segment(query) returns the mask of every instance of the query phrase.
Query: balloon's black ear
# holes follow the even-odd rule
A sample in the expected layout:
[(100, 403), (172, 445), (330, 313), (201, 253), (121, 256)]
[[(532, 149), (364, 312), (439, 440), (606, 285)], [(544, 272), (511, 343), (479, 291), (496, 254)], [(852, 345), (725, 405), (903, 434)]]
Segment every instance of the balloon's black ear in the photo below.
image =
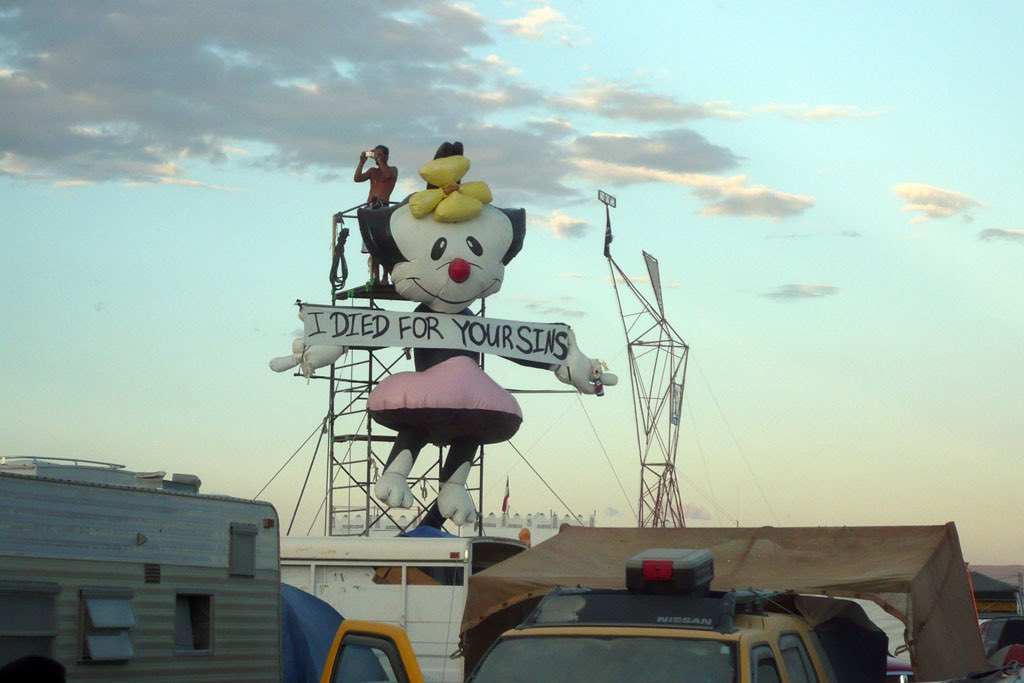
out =
[(525, 237), (526, 227), (526, 219), (525, 210), (521, 208), (517, 209), (509, 209), (499, 208), (510, 220), (512, 224), (513, 239), (511, 245), (502, 259), (502, 263), (506, 265), (519, 253), (523, 246)]
[(464, 150), (463, 143), (458, 141), (450, 142), (446, 141), (440, 145), (434, 156), (435, 160), (440, 158), (463, 155)]
[(391, 232), (390, 219), (395, 210), (409, 201), (407, 197), (402, 203), (378, 209), (362, 208), (358, 210), (358, 219), (361, 236), (368, 252), (384, 267), (390, 269), (397, 263), (409, 260), (401, 252)]
[[(450, 142), (446, 141), (439, 146), (434, 156), (435, 160), (452, 156), (462, 156), (464, 151), (463, 143), (459, 142), (460, 141)], [(426, 189), (436, 189), (437, 186), (427, 182)]]

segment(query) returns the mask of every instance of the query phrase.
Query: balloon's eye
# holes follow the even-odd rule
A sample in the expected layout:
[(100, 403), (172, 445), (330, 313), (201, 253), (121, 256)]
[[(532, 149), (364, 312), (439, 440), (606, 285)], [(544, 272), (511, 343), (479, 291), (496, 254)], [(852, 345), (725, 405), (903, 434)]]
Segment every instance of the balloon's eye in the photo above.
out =
[(431, 256), (432, 260), (439, 260), (443, 255), (447, 247), (447, 239), (443, 237), (437, 239), (432, 248), (430, 256)]

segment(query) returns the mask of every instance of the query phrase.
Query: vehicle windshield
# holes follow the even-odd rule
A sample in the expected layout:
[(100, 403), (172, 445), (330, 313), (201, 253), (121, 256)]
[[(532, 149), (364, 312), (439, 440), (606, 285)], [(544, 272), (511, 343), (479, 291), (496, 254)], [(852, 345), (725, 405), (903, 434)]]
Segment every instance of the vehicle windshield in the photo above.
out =
[(683, 681), (690, 683), (734, 683), (736, 679), (736, 657), (734, 644), (721, 641), (675, 638), (637, 637), (532, 636), (505, 638), (496, 644), (467, 683), (531, 683), (546, 681), (561, 683), (665, 683)]

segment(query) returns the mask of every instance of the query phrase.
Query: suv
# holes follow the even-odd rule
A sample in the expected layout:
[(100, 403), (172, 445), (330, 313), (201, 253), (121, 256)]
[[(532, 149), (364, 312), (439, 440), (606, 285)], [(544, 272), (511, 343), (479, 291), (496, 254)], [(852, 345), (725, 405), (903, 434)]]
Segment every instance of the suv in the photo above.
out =
[[(886, 658), (886, 635), (865, 621), (855, 625), (848, 617), (850, 608), (864, 613), (853, 603), (845, 603), (838, 612), (830, 601), (828, 611), (842, 617), (826, 619), (820, 603), (815, 603), (820, 632), (799, 612), (800, 598), (757, 591), (710, 591), (714, 560), (708, 550), (652, 549), (631, 558), (626, 565), (626, 589), (556, 588), (546, 596), (522, 624), (502, 634), (486, 652), (465, 683), (533, 683), (541, 680), (562, 683), (661, 682), (682, 681), (689, 683), (834, 683), (838, 680), (884, 681)], [(324, 676), (323, 682), (354, 683), (365, 679)], [(417, 683), (418, 668), (405, 679), (400, 675), (389, 679)], [(339, 668), (344, 652), (338, 652), (333, 666)], [(334, 654), (342, 642), (336, 640)]]

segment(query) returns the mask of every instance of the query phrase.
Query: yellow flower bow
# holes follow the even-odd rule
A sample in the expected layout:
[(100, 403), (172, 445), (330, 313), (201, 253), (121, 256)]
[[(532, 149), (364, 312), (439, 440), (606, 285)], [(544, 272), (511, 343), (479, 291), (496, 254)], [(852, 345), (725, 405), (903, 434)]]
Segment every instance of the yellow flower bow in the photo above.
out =
[(452, 223), (472, 219), (481, 213), (484, 204), (492, 202), (492, 195), (487, 183), (480, 181), (461, 183), (461, 179), (470, 168), (471, 162), (465, 156), (451, 156), (436, 159), (420, 168), (419, 173), (424, 180), (438, 187), (415, 193), (409, 201), (410, 210), (414, 217), (421, 218), (433, 212), (436, 221)]

